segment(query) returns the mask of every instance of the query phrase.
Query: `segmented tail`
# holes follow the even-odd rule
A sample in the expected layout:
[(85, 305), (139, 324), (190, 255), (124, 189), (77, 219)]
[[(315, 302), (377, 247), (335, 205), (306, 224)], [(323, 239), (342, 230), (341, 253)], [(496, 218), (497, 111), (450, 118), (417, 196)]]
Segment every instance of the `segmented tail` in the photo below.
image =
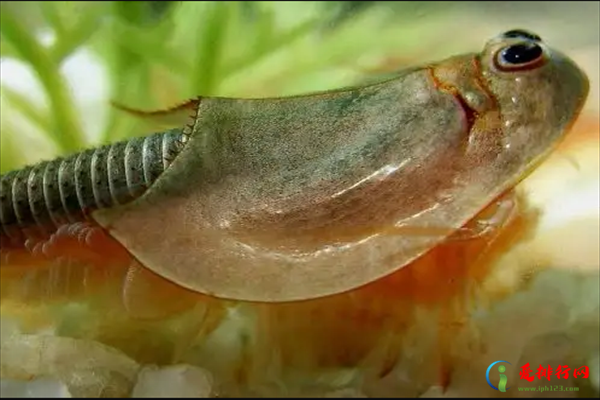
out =
[(187, 138), (183, 129), (176, 129), (166, 132), (120, 142), (81, 152), (64, 158), (43, 162), (1, 175), (0, 196), (0, 225), (4, 234), (10, 237), (23, 228), (53, 225), (57, 227), (65, 223), (71, 223), (85, 219), (86, 213), (98, 209), (127, 203), (141, 196), (166, 169), (180, 151)]

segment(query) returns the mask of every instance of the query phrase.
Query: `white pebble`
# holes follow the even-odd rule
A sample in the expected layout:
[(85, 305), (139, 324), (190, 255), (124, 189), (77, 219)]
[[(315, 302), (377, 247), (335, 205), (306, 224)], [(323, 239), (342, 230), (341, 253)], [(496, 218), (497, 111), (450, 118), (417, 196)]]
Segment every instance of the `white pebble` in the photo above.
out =
[(0, 398), (70, 398), (72, 397), (65, 384), (58, 380), (50, 378), (41, 378), (30, 381), (9, 380), (5, 379), (0, 380)]
[(198, 367), (187, 365), (177, 365), (162, 368), (152, 367), (144, 367), (139, 373), (137, 382), (130, 397), (135, 398), (171, 398), (175, 397), (182, 398), (206, 398), (210, 397), (212, 386), (212, 377), (208, 372)]

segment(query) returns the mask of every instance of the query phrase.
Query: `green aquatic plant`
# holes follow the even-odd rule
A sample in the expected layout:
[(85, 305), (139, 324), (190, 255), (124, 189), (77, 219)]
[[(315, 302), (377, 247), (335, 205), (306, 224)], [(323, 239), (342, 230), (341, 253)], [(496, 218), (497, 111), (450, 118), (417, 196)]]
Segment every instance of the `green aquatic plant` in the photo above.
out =
[[(6, 84), (2, 85), (1, 172), (38, 160), (25, 153), (24, 130), (32, 129), (47, 145), (46, 156), (63, 155), (83, 148), (146, 133), (155, 128), (113, 107), (109, 107), (100, 134), (91, 139), (85, 133), (84, 122), (87, 117), (76, 108), (73, 91), (67, 83), (62, 68), (67, 60), (82, 48), (91, 51), (106, 72), (109, 99), (130, 107), (144, 109), (166, 108), (197, 95), (251, 97), (277, 96), (333, 88), (355, 83), (364, 77), (368, 70), (380, 66), (392, 57), (401, 68), (402, 63), (420, 59), (443, 47), (438, 32), (442, 22), (448, 20), (447, 13), (441, 16), (439, 4), (428, 8), (427, 16), (421, 18), (415, 12), (416, 2), (371, 6), (362, 2), (352, 6), (347, 2), (121, 2), (1, 2), (0, 57), (19, 61), (30, 69), (43, 90), (44, 98), (34, 99)], [(448, 43), (443, 43), (444, 52), (449, 52)]]

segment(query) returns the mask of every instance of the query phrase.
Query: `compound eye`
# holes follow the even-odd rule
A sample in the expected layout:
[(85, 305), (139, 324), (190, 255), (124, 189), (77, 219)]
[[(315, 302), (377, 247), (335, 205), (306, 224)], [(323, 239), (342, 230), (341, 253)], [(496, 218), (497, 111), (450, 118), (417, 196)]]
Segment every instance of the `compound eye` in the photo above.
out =
[(505, 71), (513, 71), (528, 70), (536, 68), (544, 64), (546, 58), (545, 55), (544, 50), (538, 43), (528, 40), (523, 42), (509, 45), (501, 49), (496, 53), (495, 60), (496, 67), (500, 70)]
[(540, 36), (534, 33), (521, 29), (515, 29), (506, 32), (501, 36), (504, 38), (517, 38), (524, 39), (536, 42), (541, 42), (542, 40)]

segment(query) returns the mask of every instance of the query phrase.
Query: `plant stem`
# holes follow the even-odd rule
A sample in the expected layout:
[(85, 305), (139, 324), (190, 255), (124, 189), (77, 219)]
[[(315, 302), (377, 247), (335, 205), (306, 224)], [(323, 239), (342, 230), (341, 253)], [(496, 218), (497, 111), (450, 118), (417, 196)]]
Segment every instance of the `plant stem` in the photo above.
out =
[(222, 48), (227, 28), (229, 8), (237, 6), (227, 2), (212, 2), (207, 8), (207, 12), (210, 13), (210, 18), (206, 18), (207, 25), (200, 29), (200, 37), (197, 49), (197, 56), (193, 68), (191, 79), (192, 87), (196, 93), (204, 95), (212, 95), (214, 90), (218, 86), (219, 70), (221, 59)]
[(274, 38), (270, 38), (271, 42), (269, 46), (265, 46), (257, 51), (249, 53), (243, 57), (241, 57), (228, 64), (223, 67), (223, 76), (228, 77), (245, 69), (250, 67), (265, 57), (292, 43), (315, 28), (318, 21), (317, 19), (311, 19), (288, 31), (282, 33), (278, 36)]
[(2, 96), (5, 97), (12, 106), (33, 124), (38, 128), (44, 132), (52, 131), (52, 129), (46, 110), (41, 110), (30, 101), (24, 95), (5, 86), (2, 86)]
[(3, 133), (0, 139), (0, 173), (3, 174), (20, 166), (24, 165), (23, 153), (19, 147), (15, 145), (13, 138), (16, 136), (15, 131), (9, 123), (3, 121), (1, 129)]
[(84, 145), (70, 96), (59, 68), (59, 64), (54, 61), (40, 44), (35, 40), (34, 36), (15, 19), (8, 10), (1, 10), (0, 15), (0, 30), (3, 37), (10, 41), (14, 48), (22, 57), (25, 61), (29, 63), (38, 77), (47, 94), (53, 119), (53, 129), (49, 133), (52, 140), (60, 151), (64, 153), (74, 152), (81, 149)]

